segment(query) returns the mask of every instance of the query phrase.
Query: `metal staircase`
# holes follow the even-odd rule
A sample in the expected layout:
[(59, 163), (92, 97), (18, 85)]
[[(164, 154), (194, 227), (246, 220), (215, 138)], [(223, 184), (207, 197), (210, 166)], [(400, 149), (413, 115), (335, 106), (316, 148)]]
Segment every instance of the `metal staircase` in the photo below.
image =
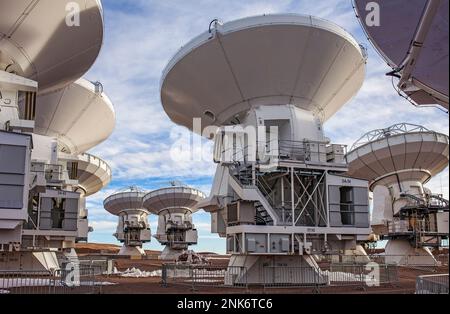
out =
[(274, 221), (265, 209), (263, 205), (258, 201), (257, 201), (254, 203), (256, 211), (255, 221), (257, 225), (273, 225)]
[[(243, 188), (249, 188), (257, 190), (262, 197), (272, 206), (273, 205), (273, 201), (271, 197), (267, 186), (257, 176), (256, 180), (255, 185), (253, 179), (251, 166), (245, 166), (238, 163), (235, 163), (233, 167), (230, 167), (230, 172), (240, 185)], [(274, 225), (274, 220), (267, 211), (263, 204), (259, 201), (255, 200), (254, 205), (256, 210), (255, 221), (255, 225)]]

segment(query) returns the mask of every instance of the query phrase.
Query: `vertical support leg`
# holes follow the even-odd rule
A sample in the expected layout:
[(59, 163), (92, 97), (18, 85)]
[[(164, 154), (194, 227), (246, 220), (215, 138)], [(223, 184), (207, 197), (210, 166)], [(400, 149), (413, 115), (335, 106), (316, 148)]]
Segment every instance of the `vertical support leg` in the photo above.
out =
[(295, 226), (295, 210), (294, 193), (294, 169), (292, 166), (291, 171), (291, 198), (292, 220), (292, 226)]

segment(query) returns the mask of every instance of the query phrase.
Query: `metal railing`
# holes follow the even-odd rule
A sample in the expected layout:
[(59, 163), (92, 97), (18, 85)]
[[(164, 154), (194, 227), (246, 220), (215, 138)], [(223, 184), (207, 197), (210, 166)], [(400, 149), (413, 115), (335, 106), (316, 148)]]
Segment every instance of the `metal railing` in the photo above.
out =
[(221, 266), (195, 266), (193, 269), (193, 280), (194, 284), (198, 286), (202, 285), (213, 286), (246, 287), (247, 283), (246, 275), (247, 275), (244, 267), (228, 266), (225, 267)]
[(274, 207), (276, 204), (275, 200), (273, 196), (273, 189), (267, 182), (262, 175), (257, 175), (256, 178), (256, 185), (262, 193), (272, 207)]
[(389, 233), (423, 233), (429, 235), (438, 234), (439, 232), (436, 225), (432, 223), (428, 220), (422, 219), (415, 219), (412, 225), (407, 219), (403, 219), (395, 217), (392, 221), (388, 221), (386, 225)]
[(370, 287), (396, 283), (399, 281), (398, 266), (394, 264), (379, 264), (372, 262), (365, 264), (331, 264), (330, 269), (327, 273), (330, 286), (357, 285), (364, 287)]
[(50, 271), (0, 271), (0, 294), (50, 294), (55, 293), (55, 288), (58, 282), (58, 278)]
[(327, 162), (326, 142), (310, 141), (301, 141), (281, 140), (278, 142), (279, 158), (281, 159), (285, 159), (302, 161), (307, 162)]
[[(435, 261), (431, 265), (428, 263), (424, 264), (417, 262), (417, 258), (421, 256), (417, 255), (391, 255), (379, 254), (357, 255), (328, 254), (328, 255), (316, 255), (316, 261), (320, 263), (337, 264), (366, 264), (370, 262), (374, 262), (381, 265), (386, 264), (397, 264), (403, 266), (429, 266), (433, 267), (446, 266), (448, 265), (449, 258), (449, 254), (440, 254), (434, 256)], [(424, 256), (428, 259), (430, 256)]]
[(75, 265), (71, 266), (65, 265), (61, 269), (52, 271), (42, 270), (44, 271), (24, 270), (10, 270), (6, 271), (0, 270), (0, 294), (90, 294), (101, 293), (102, 283), (97, 281), (97, 277), (101, 272), (97, 267), (82, 265)]
[(84, 153), (78, 156), (80, 162), (81, 161), (91, 164), (93, 164), (97, 165), (102, 168), (110, 175), (111, 175), (112, 171), (110, 167), (107, 162), (98, 157), (88, 153)]
[(109, 258), (103, 259), (98, 258), (96, 259), (89, 258), (85, 259), (83, 257), (79, 257), (78, 263), (83, 267), (81, 268), (92, 268), (93, 270), (95, 275), (107, 275), (112, 273), (113, 272), (114, 264), (114, 260)]
[[(345, 156), (347, 152), (347, 145), (339, 144), (329, 144), (329, 142), (308, 140), (299, 141), (295, 140), (269, 140), (264, 142), (260, 141), (244, 146), (239, 146), (234, 143), (226, 147), (220, 147), (215, 155), (214, 161), (217, 163), (221, 162), (247, 164), (264, 162), (260, 158), (266, 159), (273, 158), (283, 160), (295, 160), (305, 162), (313, 162), (326, 163), (330, 157), (341, 157), (342, 163), (345, 163)], [(337, 150), (333, 152), (327, 152), (327, 148), (334, 146)], [(338, 151), (343, 153), (337, 153)]]
[(436, 267), (448, 265), (448, 255), (443, 254), (434, 256), (434, 260), (431, 260), (429, 255), (424, 256), (418, 255), (369, 255), (370, 260), (377, 263), (382, 264), (396, 264), (408, 267)]
[(422, 126), (408, 123), (399, 123), (391, 126), (387, 128), (374, 130), (366, 133), (352, 145), (350, 151), (352, 151), (371, 142), (390, 137), (390, 136), (407, 133), (413, 133), (432, 132)]
[(32, 162), (30, 172), (32, 173), (39, 174), (39, 173), (44, 175), (46, 180), (49, 182), (54, 182), (61, 181), (64, 173), (67, 173), (67, 170), (63, 170), (63, 169), (62, 165), (52, 164), (48, 164), (41, 162)]
[(267, 266), (263, 268), (263, 280), (264, 288), (283, 287), (316, 287), (320, 285), (328, 285), (328, 278), (326, 274), (323, 274), (319, 271), (309, 266), (287, 267), (283, 267)]
[(329, 286), (358, 286), (362, 288), (391, 284), (399, 282), (398, 269), (397, 265), (386, 265), (370, 264), (366, 265), (360, 264), (333, 264), (327, 269), (316, 269), (310, 266), (288, 267), (278, 267), (268, 266), (264, 267), (264, 288), (283, 287), (315, 287), (316, 290), (320, 290), (320, 287)]
[(209, 287), (232, 287), (247, 288), (247, 275), (244, 267), (226, 266), (196, 265), (174, 264), (162, 264), (162, 270), (161, 281), (163, 286), (166, 287), (170, 285), (185, 285), (189, 286), (194, 290), (198, 287), (206, 286)]
[(56, 277), (60, 279), (57, 285), (56, 293), (69, 294), (100, 294), (102, 291), (102, 283), (97, 281), (97, 276), (101, 275), (102, 271), (101, 267), (97, 265), (86, 265), (75, 263), (70, 263), (64, 264), (63, 262), (61, 269), (55, 272)]
[(448, 266), (449, 264), (449, 254), (439, 254), (434, 256), (439, 266)]
[(416, 294), (449, 294), (449, 274), (438, 274), (436, 275), (426, 275), (418, 276), (416, 280)]

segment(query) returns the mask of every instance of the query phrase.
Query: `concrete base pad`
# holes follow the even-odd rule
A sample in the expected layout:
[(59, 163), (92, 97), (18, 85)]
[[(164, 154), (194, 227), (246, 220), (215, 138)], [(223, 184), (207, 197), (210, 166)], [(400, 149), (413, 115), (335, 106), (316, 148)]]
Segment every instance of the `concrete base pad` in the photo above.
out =
[(319, 267), (311, 256), (276, 256), (254, 255), (232, 255), (228, 266), (228, 273), (235, 275), (235, 282), (245, 281), (249, 284), (266, 284), (270, 285), (285, 284), (326, 284), (327, 278), (321, 275)]
[(176, 261), (178, 258), (183, 252), (183, 250), (177, 250), (173, 249), (168, 246), (166, 246), (162, 252), (159, 258), (160, 260), (171, 261)]
[(137, 247), (125, 246), (124, 244), (120, 250), (118, 254), (118, 255), (122, 256), (139, 257), (146, 256), (146, 254), (142, 247)]
[(348, 260), (350, 261), (348, 262), (363, 263), (367, 263), (371, 262), (371, 261), (367, 254), (365, 250), (361, 245), (357, 245), (355, 249), (351, 250), (346, 250), (345, 252), (345, 256), (349, 256)]
[(385, 248), (385, 256), (386, 254), (385, 263), (395, 263), (399, 265), (410, 266), (433, 266), (437, 265), (437, 262), (433, 255), (428, 248), (415, 248), (410, 244), (408, 240), (389, 240)]

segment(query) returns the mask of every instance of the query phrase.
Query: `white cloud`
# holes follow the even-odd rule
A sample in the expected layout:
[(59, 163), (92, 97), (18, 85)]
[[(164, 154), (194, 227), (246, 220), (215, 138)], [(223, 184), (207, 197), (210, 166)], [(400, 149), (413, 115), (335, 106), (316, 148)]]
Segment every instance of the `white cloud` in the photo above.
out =
[(95, 232), (104, 233), (112, 233), (116, 230), (117, 224), (117, 223), (110, 221), (105, 221), (100, 220), (96, 221), (92, 221), (89, 223), (93, 228)]

